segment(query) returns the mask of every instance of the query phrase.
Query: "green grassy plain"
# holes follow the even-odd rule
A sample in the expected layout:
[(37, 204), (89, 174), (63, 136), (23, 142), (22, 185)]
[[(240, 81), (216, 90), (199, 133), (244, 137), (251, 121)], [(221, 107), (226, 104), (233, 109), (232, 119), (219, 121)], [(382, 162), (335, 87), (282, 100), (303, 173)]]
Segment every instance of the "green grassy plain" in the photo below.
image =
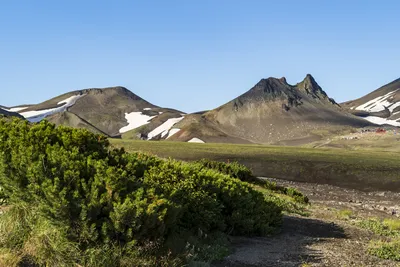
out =
[[(384, 134), (377, 134), (373, 132), (360, 134), (361, 133), (352, 133), (344, 134), (341, 136), (329, 136), (328, 138), (308, 144), (304, 145), (305, 147), (334, 148), (338, 149), (355, 150), (362, 150), (394, 152), (400, 152), (400, 134), (394, 134), (392, 130)], [(342, 136), (357, 137), (357, 139), (349, 139), (347, 140)]]
[(251, 168), (256, 176), (260, 176), (308, 182), (324, 183), (363, 190), (383, 190), (400, 191), (400, 153), (387, 151), (355, 150), (320, 148), (290, 147), (255, 145), (223, 144), (203, 144), (159, 141), (144, 141), (132, 140), (110, 139), (112, 145), (116, 147), (124, 147), (128, 152), (141, 151), (167, 158), (168, 157), (189, 161), (205, 158), (222, 161), (236, 161)]

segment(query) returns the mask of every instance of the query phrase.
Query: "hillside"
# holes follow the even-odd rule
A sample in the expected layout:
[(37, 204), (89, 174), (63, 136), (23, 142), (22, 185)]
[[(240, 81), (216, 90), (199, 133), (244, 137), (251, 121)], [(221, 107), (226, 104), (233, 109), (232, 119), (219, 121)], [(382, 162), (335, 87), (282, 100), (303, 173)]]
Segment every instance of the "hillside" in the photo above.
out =
[[(173, 141), (206, 143), (250, 143), (292, 145), (300, 145), (326, 139), (339, 133), (357, 128), (374, 125), (368, 121), (351, 114), (338, 104), (320, 87), (312, 76), (308, 74), (304, 80), (294, 85), (288, 84), (285, 78), (278, 79), (274, 78), (262, 79), (253, 87), (243, 94), (223, 105), (212, 110), (186, 114), (178, 110), (159, 107), (145, 100), (123, 87), (96, 88), (73, 91), (53, 98), (36, 105), (28, 105), (10, 109), (10, 111), (18, 112), (29, 121), (36, 122), (46, 119), (56, 124), (88, 129), (93, 132), (105, 134), (110, 137), (121, 137), (125, 139), (162, 140), (167, 139)], [(393, 116), (398, 116), (396, 107), (392, 106), (387, 111), (393, 111)]]
[[(102, 133), (113, 137), (125, 134), (131, 138), (139, 138), (136, 136), (142, 134), (146, 139), (159, 138), (166, 135), (174, 123), (171, 123), (170, 118), (174, 122), (178, 118), (182, 118), (182, 112), (171, 109), (162, 108), (152, 104), (123, 87), (111, 87), (107, 88), (96, 88), (73, 91), (53, 98), (44, 102), (20, 110), (20, 114), (33, 123), (46, 119), (58, 125), (65, 125), (80, 128), (85, 128), (97, 133)], [(164, 129), (160, 132), (151, 132), (161, 126)], [(168, 126), (162, 126), (165, 122)]]
[(394, 126), (400, 126), (400, 78), (394, 81), (381, 87), (374, 91), (362, 97), (355, 100), (349, 101), (342, 104), (342, 106), (346, 108), (355, 115), (362, 117), (367, 120), (376, 124), (382, 125), (386, 124)]
[(9, 117), (13, 116), (22, 118), (22, 116), (15, 112), (13, 112), (9, 110), (4, 107), (1, 107), (0, 110), (0, 115), (4, 116)]
[[(320, 138), (318, 132), (324, 131), (332, 132), (351, 127), (363, 127), (372, 124), (347, 112), (324, 92), (311, 75), (307, 75), (303, 81), (295, 85), (288, 84), (285, 78), (278, 79), (274, 78), (263, 79), (247, 92), (223, 105), (213, 110), (185, 119), (175, 126), (182, 129), (173, 139), (185, 141), (189, 138), (196, 137), (207, 142), (222, 142), (227, 139), (234, 140), (238, 143), (252, 142), (257, 143), (282, 143), (294, 141), (294, 143), (307, 143)], [(204, 132), (204, 128), (209, 129)]]

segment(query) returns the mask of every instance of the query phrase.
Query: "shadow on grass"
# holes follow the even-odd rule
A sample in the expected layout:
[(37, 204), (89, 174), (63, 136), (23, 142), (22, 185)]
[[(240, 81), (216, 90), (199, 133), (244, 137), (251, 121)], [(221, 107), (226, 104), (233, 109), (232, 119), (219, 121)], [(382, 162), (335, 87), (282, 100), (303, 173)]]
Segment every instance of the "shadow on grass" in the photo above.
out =
[(310, 245), (320, 242), (330, 238), (347, 238), (343, 229), (337, 225), (332, 223), (327, 223), (323, 221), (314, 219), (285, 216), (282, 228), (281, 233), (271, 237), (256, 238), (240, 237), (232, 237), (232, 241), (233, 253), (224, 260), (220, 262), (216, 262), (211, 266), (220, 267), (237, 267), (242, 266), (246, 267), (255, 266), (301, 266), (303, 263), (314, 264), (322, 263), (322, 254), (309, 248)]

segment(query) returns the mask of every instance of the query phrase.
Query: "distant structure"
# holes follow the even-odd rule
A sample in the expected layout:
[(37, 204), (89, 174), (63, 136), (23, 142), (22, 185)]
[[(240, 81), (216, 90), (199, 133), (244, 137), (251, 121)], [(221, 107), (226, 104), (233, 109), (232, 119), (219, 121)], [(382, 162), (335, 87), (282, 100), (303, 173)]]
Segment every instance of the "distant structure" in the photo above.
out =
[(376, 131), (376, 133), (385, 134), (386, 132), (386, 130), (382, 128), (378, 128)]

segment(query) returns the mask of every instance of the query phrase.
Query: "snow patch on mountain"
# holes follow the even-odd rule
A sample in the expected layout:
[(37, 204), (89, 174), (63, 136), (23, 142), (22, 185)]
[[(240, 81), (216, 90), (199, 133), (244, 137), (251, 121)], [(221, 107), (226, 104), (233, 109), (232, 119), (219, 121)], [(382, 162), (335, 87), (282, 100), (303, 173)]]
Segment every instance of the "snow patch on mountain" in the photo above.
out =
[(64, 100), (60, 101), (57, 103), (58, 105), (63, 104), (65, 103), (66, 105), (71, 106), (75, 104), (77, 100), (85, 95), (86, 94), (81, 94), (83, 95), (78, 95), (72, 96)]
[(185, 117), (180, 117), (178, 118), (171, 118), (158, 127), (156, 128), (148, 134), (148, 139), (151, 139), (156, 136), (160, 134), (162, 134), (162, 138), (163, 137), (168, 134), (169, 130), (177, 123), (183, 119)]
[(356, 107), (356, 110), (361, 110), (369, 112), (377, 112), (385, 110), (385, 108), (387, 108), (392, 112), (396, 107), (400, 106), (400, 102), (394, 103), (387, 101), (388, 99), (393, 97), (396, 92), (400, 90), (400, 89), (397, 89), (391, 92), (390, 92), (383, 96), (378, 97), (367, 102), (360, 106)]
[(16, 107), (8, 109), (3, 109), (10, 112), (18, 112), (28, 108), (29, 107)]
[(394, 126), (396, 126), (400, 127), (400, 122), (398, 122), (394, 120), (389, 120), (387, 119), (374, 116), (368, 116), (363, 118), (373, 123), (380, 125), (386, 124)]
[(198, 138), (193, 138), (187, 142), (191, 143), (206, 143), (204, 141)]
[(124, 133), (129, 131), (147, 124), (150, 123), (150, 120), (157, 116), (150, 116), (143, 114), (141, 113), (143, 112), (132, 112), (130, 113), (125, 113), (125, 117), (128, 123), (128, 125), (123, 127), (119, 130), (120, 133)]
[(182, 129), (176, 128), (171, 129), (169, 130), (168, 135), (166, 138), (167, 140), (169, 138), (181, 130)]
[(82, 95), (78, 95), (72, 96), (68, 98), (57, 103), (57, 105), (65, 104), (61, 106), (54, 108), (35, 111), (29, 111), (20, 113), (20, 116), (21, 115), (31, 122), (38, 122), (42, 120), (48, 116), (53, 114), (65, 111), (67, 108), (73, 106), (79, 98), (80, 98), (86, 95), (84, 94), (80, 94)]
[(394, 103), (390, 106), (387, 108), (391, 111), (389, 112), (393, 112), (395, 108), (399, 107), (400, 105), (400, 101), (395, 103)]

